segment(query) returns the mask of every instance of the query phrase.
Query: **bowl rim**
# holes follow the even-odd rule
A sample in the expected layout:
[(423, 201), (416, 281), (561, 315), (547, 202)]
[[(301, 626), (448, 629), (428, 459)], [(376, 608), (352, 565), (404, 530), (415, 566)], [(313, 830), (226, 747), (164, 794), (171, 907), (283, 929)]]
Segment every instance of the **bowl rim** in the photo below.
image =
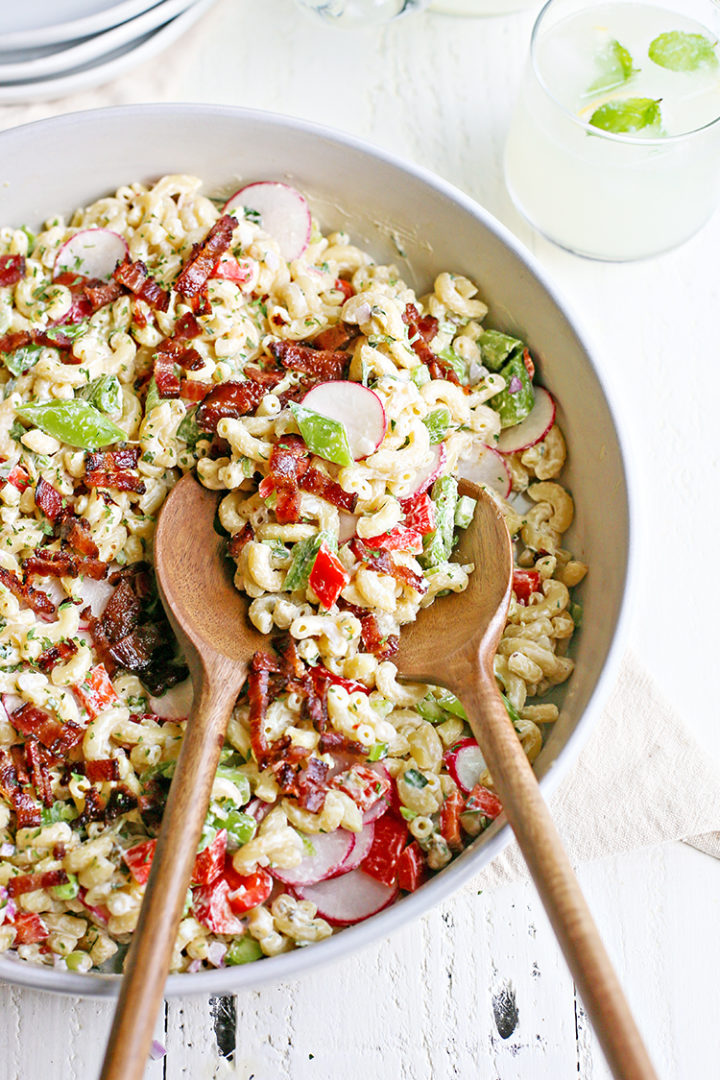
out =
[[(592, 336), (572, 304), (566, 299), (537, 259), (498, 219), (468, 195), (432, 171), (358, 137), (321, 124), (279, 113), (237, 106), (196, 103), (160, 103), (127, 105), (78, 111), (28, 123), (0, 132), (0, 151), (15, 140), (21, 142), (49, 130), (108, 124), (127, 118), (149, 117), (167, 118), (170, 122), (208, 116), (239, 122), (252, 122), (302, 132), (349, 148), (409, 176), (449, 200), (478, 221), (510, 250), (541, 287), (569, 324), (605, 397), (624, 475), (627, 524), (627, 558), (618, 616), (609, 641), (606, 660), (584, 709), (560, 753), (539, 782), (546, 801), (575, 760), (614, 684), (628, 633), (630, 597), (636, 577), (637, 550), (634, 505), (631, 493), (635, 488), (629, 439), (630, 425), (624, 421), (620, 394), (615, 392), (595, 361)], [(343, 929), (310, 950), (296, 949), (257, 963), (194, 973), (169, 974), (164, 997), (235, 993), (295, 978), (389, 936), (458, 890), (502, 852), (514, 837), (506, 822), (476, 849), (450, 864), (446, 870), (418, 889), (365, 921)], [(93, 998), (112, 998), (118, 995), (121, 979), (120, 975), (96, 973), (78, 974), (0, 956), (0, 979), (35, 990)]]

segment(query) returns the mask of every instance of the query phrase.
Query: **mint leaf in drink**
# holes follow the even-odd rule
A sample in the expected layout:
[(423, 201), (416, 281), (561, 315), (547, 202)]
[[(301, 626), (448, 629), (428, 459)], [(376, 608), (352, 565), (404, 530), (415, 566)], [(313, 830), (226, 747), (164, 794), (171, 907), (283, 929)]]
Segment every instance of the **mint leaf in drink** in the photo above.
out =
[(610, 133), (627, 134), (651, 129), (660, 134), (662, 118), (659, 99), (655, 100), (648, 98), (627, 98), (619, 100), (607, 102), (594, 111), (588, 122), (593, 126)]
[(671, 31), (659, 35), (651, 43), (648, 50), (649, 59), (661, 67), (677, 72), (690, 72), (705, 67), (718, 67), (718, 57), (715, 50), (716, 42), (701, 34), (678, 31)]
[(611, 90), (623, 85), (638, 70), (634, 67), (632, 55), (619, 41), (613, 39), (608, 42), (595, 54), (595, 66), (599, 76), (588, 88), (586, 95), (593, 95)]

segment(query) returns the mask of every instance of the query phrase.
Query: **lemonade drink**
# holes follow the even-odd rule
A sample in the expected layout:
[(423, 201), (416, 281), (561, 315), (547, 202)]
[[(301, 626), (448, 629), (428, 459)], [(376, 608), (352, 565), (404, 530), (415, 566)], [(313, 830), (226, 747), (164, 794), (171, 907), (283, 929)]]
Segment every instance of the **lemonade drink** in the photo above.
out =
[[(693, 234), (709, 218), (718, 200), (720, 174), (720, 51), (712, 29), (688, 15), (689, 3), (683, 14), (640, 1), (586, 5), (573, 0), (550, 0), (536, 23), (528, 68), (506, 145), (505, 172), (508, 188), (518, 208), (545, 236), (578, 253), (606, 259), (638, 258), (669, 250)], [(710, 3), (696, 5), (712, 17)]]

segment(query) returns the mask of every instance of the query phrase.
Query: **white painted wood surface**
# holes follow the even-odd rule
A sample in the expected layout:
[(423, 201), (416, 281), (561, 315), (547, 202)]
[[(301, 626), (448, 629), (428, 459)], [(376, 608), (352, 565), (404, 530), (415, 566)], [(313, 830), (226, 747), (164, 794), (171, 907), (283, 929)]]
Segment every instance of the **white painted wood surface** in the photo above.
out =
[[(720, 395), (720, 349), (718, 345), (720, 215), (682, 249), (649, 263), (609, 265), (576, 259), (535, 235), (511, 206), (501, 178), (502, 143), (528, 43), (530, 14), (478, 21), (421, 15), (375, 31), (345, 33), (311, 22), (287, 0), (224, 0), (172, 53), (99, 91), (56, 102), (0, 110), (0, 127), (79, 108), (146, 100), (191, 100), (238, 104), (293, 114), (342, 128), (431, 168), (473, 195), (532, 248), (581, 315), (624, 405), (633, 437), (642, 548), (631, 642), (709, 753), (717, 756), (716, 648), (717, 572), (713, 567), (720, 484), (715, 416)], [(348, 961), (287, 984), (219, 1003), (195, 998), (170, 1003), (156, 1030), (169, 1053), (146, 1069), (147, 1080), (224, 1077), (240, 1080), (467, 1080), (606, 1080), (608, 1074), (533, 889), (515, 884), (488, 895), (470, 887), (418, 923)], [(717, 972), (720, 967), (720, 864), (680, 843), (614, 857), (581, 869), (581, 879), (663, 1080), (703, 1080), (720, 1076), (720, 1028), (717, 1022)], [(9, 1080), (90, 1080), (97, 1075), (112, 1006), (0, 986), (0, 1076)], [(230, 1048), (214, 1013), (229, 1006), (237, 1012), (237, 1048)], [(492, 1004), (515, 1000), (517, 1025), (496, 1022)], [(601, 815), (622, 813), (622, 806), (601, 807)]]

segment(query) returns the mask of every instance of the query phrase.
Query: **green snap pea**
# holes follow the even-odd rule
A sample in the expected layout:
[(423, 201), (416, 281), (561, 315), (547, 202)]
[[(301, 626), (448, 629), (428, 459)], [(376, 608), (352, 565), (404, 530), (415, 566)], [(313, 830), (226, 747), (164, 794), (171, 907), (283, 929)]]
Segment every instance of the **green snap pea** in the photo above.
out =
[(76, 398), (69, 400), (58, 400), (41, 403), (33, 403), (21, 406), (16, 409), (18, 416), (48, 434), (73, 447), (94, 451), (117, 442), (127, 441), (127, 434), (90, 403), (82, 399)]

